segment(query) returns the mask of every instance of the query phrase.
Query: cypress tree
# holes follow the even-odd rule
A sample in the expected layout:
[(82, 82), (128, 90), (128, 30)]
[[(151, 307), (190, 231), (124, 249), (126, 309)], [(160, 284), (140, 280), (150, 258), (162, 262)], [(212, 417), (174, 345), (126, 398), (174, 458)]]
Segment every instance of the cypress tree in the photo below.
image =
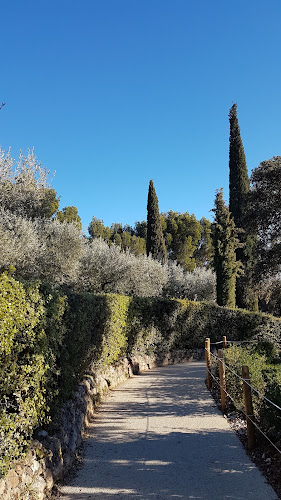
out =
[(215, 220), (212, 227), (212, 235), (214, 250), (214, 255), (213, 255), (216, 278), (217, 304), (221, 306), (225, 306), (234, 308), (236, 304), (235, 289), (237, 275), (241, 266), (240, 262), (236, 260), (236, 250), (240, 245), (238, 237), (239, 230), (236, 227), (233, 219), (230, 215), (229, 209), (225, 203), (223, 197), (223, 189), (217, 191), (215, 202), (215, 207), (213, 210), (215, 214)]
[(154, 186), (153, 182), (154, 181), (150, 180), (149, 186), (147, 208), (147, 228), (146, 251), (148, 256), (150, 253), (153, 258), (164, 262), (167, 258), (167, 251), (165, 245), (162, 227), (160, 217), (158, 204), (158, 200)]
[(229, 113), (230, 130), (229, 145), (229, 209), (234, 220), (236, 226), (243, 229), (245, 214), (247, 207), (247, 197), (250, 190), (250, 185), (244, 149), (240, 133), (240, 129), (237, 116), (237, 104), (233, 104)]
[(237, 104), (233, 104), (229, 113), (230, 130), (229, 145), (229, 209), (236, 226), (242, 230), (239, 236), (240, 242), (244, 244), (237, 251), (237, 260), (241, 261), (245, 272), (239, 276), (236, 283), (236, 296), (237, 306), (243, 308), (256, 309), (256, 302), (252, 285), (255, 262), (254, 256), (256, 243), (256, 237), (252, 234), (248, 227), (247, 220), (248, 202), (250, 190), (250, 185), (244, 149), (240, 133), (240, 129), (237, 116)]

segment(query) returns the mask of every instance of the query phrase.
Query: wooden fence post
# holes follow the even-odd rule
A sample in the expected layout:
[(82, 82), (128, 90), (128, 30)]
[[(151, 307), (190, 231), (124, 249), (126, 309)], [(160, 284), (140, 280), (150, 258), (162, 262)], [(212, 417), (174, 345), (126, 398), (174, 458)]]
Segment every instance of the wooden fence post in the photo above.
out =
[(227, 341), (226, 340), (226, 336), (223, 336), (223, 349), (227, 348), (226, 347)]
[(225, 391), (226, 387), (225, 380), (225, 366), (223, 362), (223, 351), (221, 348), (218, 352), (219, 375), (220, 379), (220, 384), (221, 402), (221, 406), (222, 412), (225, 412), (226, 408), (226, 395)]
[(207, 379), (207, 385), (208, 389), (210, 389), (212, 385), (211, 375), (210, 373), (211, 369), (211, 365), (210, 346), (210, 338), (206, 338), (205, 345), (205, 357), (206, 361)]
[(244, 365), (242, 368), (243, 388), (245, 409), (247, 424), (247, 445), (249, 451), (253, 450), (255, 446), (255, 427), (253, 423), (254, 418), (252, 400), (252, 395), (250, 386), (247, 384), (250, 384), (249, 367)]

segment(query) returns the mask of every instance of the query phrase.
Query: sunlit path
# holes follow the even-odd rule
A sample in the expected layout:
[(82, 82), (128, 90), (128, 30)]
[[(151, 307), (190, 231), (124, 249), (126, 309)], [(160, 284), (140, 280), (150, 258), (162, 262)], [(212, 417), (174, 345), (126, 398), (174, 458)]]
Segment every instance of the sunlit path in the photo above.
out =
[(176, 499), (199, 499), (272, 500), (278, 498), (258, 470), (247, 456), (240, 442), (217, 409), (204, 384), (205, 372), (204, 363), (194, 362), (152, 370), (129, 380), (121, 387), (115, 389), (101, 406), (100, 410), (89, 429), (90, 436), (87, 442), (83, 464), (76, 477), (70, 484), (61, 487), (61, 500), (95, 499), (100, 500), (159, 499), (163, 500)]

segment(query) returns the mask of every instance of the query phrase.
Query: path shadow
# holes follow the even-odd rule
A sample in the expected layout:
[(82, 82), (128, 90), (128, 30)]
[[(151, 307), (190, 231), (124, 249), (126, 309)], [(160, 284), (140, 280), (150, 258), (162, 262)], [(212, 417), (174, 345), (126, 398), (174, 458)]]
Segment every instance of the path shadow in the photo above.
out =
[[(103, 406), (101, 412), (89, 429), (90, 438), (86, 445), (86, 457), (77, 477), (70, 486), (63, 488), (66, 494), (65, 499), (82, 500), (86, 499), (101, 500), (181, 500), (185, 499), (220, 500), (246, 500), (250, 499), (263, 500), (270, 497), (264, 496), (264, 482), (260, 474), (248, 458), (237, 437), (226, 427), (218, 428), (217, 422), (218, 412), (204, 384), (204, 365), (195, 362), (187, 369), (181, 365), (177, 367), (166, 367), (142, 374), (141, 388), (131, 387), (129, 383), (113, 391), (113, 396), (120, 394), (119, 402), (109, 398)], [(131, 424), (126, 427), (126, 423), (130, 419)], [(197, 419), (194, 427), (192, 419)], [(156, 429), (157, 421), (161, 427)]]

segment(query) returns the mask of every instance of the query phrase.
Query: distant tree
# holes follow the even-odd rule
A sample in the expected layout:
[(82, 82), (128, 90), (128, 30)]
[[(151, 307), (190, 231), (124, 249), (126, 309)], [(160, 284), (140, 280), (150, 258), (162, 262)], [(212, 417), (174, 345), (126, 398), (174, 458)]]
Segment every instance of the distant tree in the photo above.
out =
[(132, 237), (135, 233), (133, 227), (132, 227), (128, 224), (126, 224), (123, 228), (123, 232), (128, 232)]
[(211, 267), (213, 252), (213, 247), (211, 233), (211, 222), (207, 219), (203, 217), (200, 221), (200, 223), (202, 230), (200, 239), (197, 247), (194, 254), (196, 265), (196, 267), (203, 267), (207, 269)]
[(131, 248), (132, 237), (131, 234), (127, 231), (123, 231), (121, 235), (122, 247), (123, 250), (130, 250)]
[(143, 221), (135, 223), (134, 232), (136, 236), (142, 238), (146, 240), (147, 234), (147, 221), (144, 221), (143, 219)]
[(236, 251), (241, 245), (238, 238), (239, 231), (236, 227), (233, 219), (231, 218), (229, 210), (224, 201), (223, 196), (223, 190), (219, 189), (216, 194), (214, 211), (215, 217), (212, 234), (214, 250), (214, 268), (216, 276), (217, 303), (221, 306), (225, 306), (234, 308), (236, 304), (235, 295), (235, 290), (236, 278), (241, 266), (240, 262), (236, 260)]
[(165, 261), (167, 258), (167, 254), (163, 234), (160, 217), (159, 211), (158, 200), (154, 186), (153, 182), (154, 181), (150, 180), (149, 186), (147, 208), (147, 232), (146, 249), (147, 255), (151, 255), (155, 259), (161, 261)]
[(182, 266), (185, 271), (192, 271), (195, 267), (195, 258), (194, 254), (199, 242), (201, 236), (202, 230), (200, 223), (193, 214), (191, 216), (188, 212), (184, 213), (169, 211), (170, 212), (161, 215), (162, 225), (168, 253), (169, 259), (177, 261), (178, 264)]
[(146, 253), (146, 243), (145, 239), (137, 236), (133, 235), (131, 239), (130, 250), (134, 255), (139, 256)]
[(111, 234), (113, 235), (117, 234), (121, 235), (123, 231), (123, 228), (121, 223), (118, 223), (116, 222), (112, 224), (110, 230), (111, 228)]
[(112, 236), (112, 240), (115, 245), (122, 247), (122, 239), (120, 234), (118, 233), (114, 233)]
[(79, 229), (82, 229), (82, 225), (80, 216), (78, 214), (78, 209), (74, 206), (67, 206), (62, 209), (62, 211), (58, 211), (56, 217), (60, 222), (66, 222), (75, 224)]
[(253, 277), (255, 265), (255, 248), (257, 239), (252, 230), (247, 223), (247, 216), (250, 185), (244, 149), (241, 137), (237, 114), (237, 104), (233, 104), (229, 113), (230, 130), (229, 145), (229, 209), (237, 227), (242, 229), (239, 236), (239, 239), (243, 246), (237, 249), (237, 260), (241, 261), (243, 265), (244, 271), (237, 279), (236, 284), (236, 298), (238, 307), (253, 309), (257, 309), (257, 303), (255, 295), (253, 292)]
[(103, 222), (104, 221), (93, 216), (92, 220), (89, 225), (88, 230), (90, 235), (90, 239), (99, 238), (101, 238), (107, 241), (109, 241), (111, 236), (111, 231), (109, 227), (105, 227)]

